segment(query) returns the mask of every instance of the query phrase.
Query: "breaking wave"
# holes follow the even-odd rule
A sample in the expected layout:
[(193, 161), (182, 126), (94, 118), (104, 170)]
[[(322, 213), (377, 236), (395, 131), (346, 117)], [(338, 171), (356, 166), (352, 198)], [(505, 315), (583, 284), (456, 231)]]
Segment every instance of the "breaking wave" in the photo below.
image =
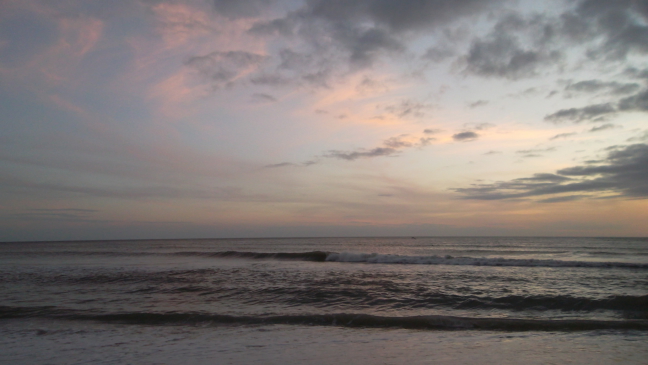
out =
[[(330, 262), (382, 264), (423, 265), (450, 265), (483, 266), (524, 267), (552, 267), (567, 268), (572, 267), (595, 268), (613, 268), (648, 269), (648, 263), (638, 263), (614, 261), (575, 261), (548, 259), (528, 259), (492, 257), (453, 256), (449, 255), (415, 256), (369, 253), (336, 252), (318, 251), (303, 252), (260, 252), (238, 251), (197, 251), (165, 252), (122, 252), (100, 251), (70, 251), (34, 252), (33, 255), (56, 255), (105, 256), (176, 256), (224, 258), (282, 260), (292, 260), (318, 262)], [(12, 252), (5, 252), (6, 255)]]
[(341, 262), (356, 262), (380, 264), (407, 264), (430, 265), (457, 265), (480, 266), (503, 266), (526, 267), (580, 267), (603, 268), (629, 268), (648, 269), (648, 264), (620, 262), (567, 261), (548, 259), (524, 259), (494, 258), (454, 257), (449, 255), (443, 256), (415, 256), (357, 253), (344, 253), (331, 253), (327, 256), (326, 261)]

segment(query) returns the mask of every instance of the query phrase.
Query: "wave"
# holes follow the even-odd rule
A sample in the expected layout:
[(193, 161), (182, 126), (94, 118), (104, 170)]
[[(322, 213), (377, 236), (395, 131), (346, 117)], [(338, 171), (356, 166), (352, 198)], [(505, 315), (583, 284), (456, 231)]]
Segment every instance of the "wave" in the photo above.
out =
[(201, 256), (206, 257), (229, 258), (265, 259), (292, 260), (323, 262), (327, 260), (331, 252), (320, 251), (300, 252), (281, 252), (275, 253), (253, 252), (229, 251), (222, 251), (220, 252), (180, 252), (174, 253), (174, 255), (185, 256)]
[(260, 252), (238, 251), (218, 251), (214, 252), (206, 251), (156, 252), (128, 252), (100, 251), (50, 251), (48, 252), (32, 252), (28, 253), (8, 252), (18, 254), (43, 255), (70, 255), (93, 256), (180, 256), (251, 259), (286, 260), (321, 262), (362, 263), (375, 264), (431, 265), (493, 266), (506, 267), (554, 267), (567, 268), (571, 267), (594, 268), (613, 268), (648, 269), (648, 263), (585, 261), (576, 261), (545, 259), (519, 259), (515, 258), (454, 256), (449, 255), (441, 256), (434, 255), (430, 256), (415, 256), (369, 253), (334, 252), (322, 251), (294, 252)]
[(54, 307), (16, 307), (0, 306), (0, 319), (33, 318), (48, 318), (74, 320), (81, 320), (140, 325), (295, 325), (354, 327), (369, 328), (395, 328), (425, 330), (487, 330), (510, 331), (581, 331), (604, 330), (633, 330), (648, 331), (648, 320), (564, 320), (460, 317), (435, 315), (398, 317), (348, 313), (296, 315), (238, 316), (193, 312), (145, 312), (93, 313), (63, 309)]
[(616, 262), (569, 261), (546, 259), (524, 259), (494, 258), (454, 257), (449, 255), (443, 256), (419, 256), (391, 255), (371, 253), (352, 253), (344, 252), (342, 253), (331, 253), (327, 256), (326, 261), (339, 262), (371, 263), (378, 264), (406, 264), (429, 265), (456, 265), (479, 266), (497, 266), (520, 267), (578, 267), (601, 268), (627, 268), (648, 269), (648, 264), (638, 263)]

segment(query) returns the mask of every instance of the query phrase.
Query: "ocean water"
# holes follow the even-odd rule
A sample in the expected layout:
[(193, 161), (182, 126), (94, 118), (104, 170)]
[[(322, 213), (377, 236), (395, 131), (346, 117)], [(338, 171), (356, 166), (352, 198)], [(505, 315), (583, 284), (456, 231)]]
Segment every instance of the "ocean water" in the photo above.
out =
[(0, 364), (329, 364), (469, 364), (481, 363), (514, 364), (610, 364), (645, 364), (648, 357), (648, 238), (601, 238), (392, 237), (386, 238), (317, 238), (0, 243)]

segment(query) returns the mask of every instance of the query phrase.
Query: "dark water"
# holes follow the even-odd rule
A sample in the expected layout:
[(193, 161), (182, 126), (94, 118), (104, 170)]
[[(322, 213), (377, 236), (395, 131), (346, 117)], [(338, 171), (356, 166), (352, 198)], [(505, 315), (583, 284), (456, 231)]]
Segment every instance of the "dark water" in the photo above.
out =
[(325, 239), (185, 240), (15, 243), (0, 244), (0, 320), (21, 328), (17, 323), (88, 323), (106, 330), (115, 325), (173, 328), (278, 328), (328, 327), (353, 329), (359, 333), (373, 329), (444, 331), (565, 332), (591, 335), (592, 331), (614, 331), (645, 342), (648, 334), (648, 238), (337, 238)]

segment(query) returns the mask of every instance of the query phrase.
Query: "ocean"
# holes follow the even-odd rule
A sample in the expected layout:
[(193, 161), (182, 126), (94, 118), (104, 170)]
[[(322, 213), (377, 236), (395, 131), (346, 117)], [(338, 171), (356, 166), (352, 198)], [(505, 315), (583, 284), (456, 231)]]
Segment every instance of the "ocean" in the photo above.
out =
[(315, 238), (229, 239), (0, 243), (0, 364), (469, 364), (646, 364), (648, 360), (648, 238), (428, 237), (385, 237), (381, 238)]

